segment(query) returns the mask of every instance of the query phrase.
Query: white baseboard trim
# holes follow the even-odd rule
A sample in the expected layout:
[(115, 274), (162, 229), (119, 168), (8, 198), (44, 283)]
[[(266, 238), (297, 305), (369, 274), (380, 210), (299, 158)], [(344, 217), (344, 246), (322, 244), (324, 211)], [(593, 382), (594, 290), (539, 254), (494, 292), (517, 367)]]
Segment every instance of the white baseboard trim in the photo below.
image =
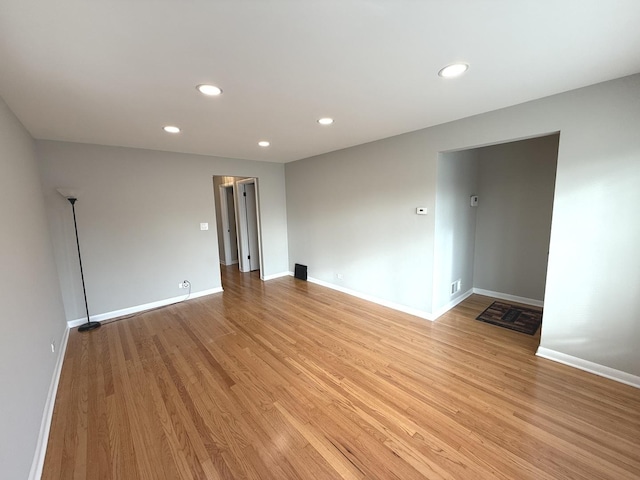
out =
[(543, 347), (539, 347), (536, 353), (537, 356), (560, 363), (610, 379), (636, 388), (640, 388), (640, 376), (637, 376), (599, 364)]
[(29, 480), (38, 480), (41, 478), (43, 469), (52, 419), (58, 387), (67, 346), (69, 334), (69, 327), (66, 327), (60, 342), (57, 361), (54, 370), (43, 414), (39, 435), (37, 441), (36, 448), (29, 476)]
[(284, 271), (286, 272), (282, 272), (262, 277), (263, 282), (264, 281), (268, 281), (274, 279), (283, 277), (288, 276), (292, 276), (294, 272)]
[(492, 291), (477, 288), (473, 288), (473, 293), (476, 294), (487, 296), (499, 299), (504, 300), (540, 307), (544, 307), (544, 302), (539, 300), (523, 297)]
[(224, 266), (229, 266), (238, 264), (239, 262), (238, 260), (232, 261), (229, 263), (225, 263), (224, 261), (220, 260), (220, 264)]
[[(421, 318), (432, 321), (433, 319), (432, 315), (425, 311), (388, 301), (377, 297), (362, 293), (327, 282), (308, 276), (307, 281), (316, 284), (368, 301)], [(293, 275), (293, 272), (289, 272), (290, 275)]]
[(453, 300), (448, 303), (431, 315), (434, 321), (441, 316), (450, 310), (469, 297), (474, 293), (474, 289), (470, 289), (464, 293), (460, 296)]
[[(192, 293), (187, 297), (186, 295), (170, 298), (149, 303), (126, 308), (119, 310), (94, 315), (90, 315), (90, 321), (103, 321), (140, 312), (147, 310), (181, 302), (185, 300), (189, 300), (212, 294), (223, 292), (222, 286), (210, 289), (193, 293)], [(67, 322), (69, 328), (73, 328), (81, 325), (86, 322), (86, 318), (71, 320)]]

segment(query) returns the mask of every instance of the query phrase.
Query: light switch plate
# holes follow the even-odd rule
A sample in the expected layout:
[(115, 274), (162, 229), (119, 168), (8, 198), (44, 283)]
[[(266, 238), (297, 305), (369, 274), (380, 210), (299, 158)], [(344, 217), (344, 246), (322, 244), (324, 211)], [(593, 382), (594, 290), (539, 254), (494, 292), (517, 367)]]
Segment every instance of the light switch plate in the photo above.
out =
[(200, 223), (200, 230), (204, 231), (209, 229), (209, 227), (208, 223)]

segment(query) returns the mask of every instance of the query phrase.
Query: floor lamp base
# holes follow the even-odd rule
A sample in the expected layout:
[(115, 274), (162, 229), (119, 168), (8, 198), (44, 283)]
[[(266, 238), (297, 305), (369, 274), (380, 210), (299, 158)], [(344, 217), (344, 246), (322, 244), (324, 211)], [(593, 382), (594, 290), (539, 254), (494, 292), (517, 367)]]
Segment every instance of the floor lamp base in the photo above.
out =
[(83, 332), (93, 330), (99, 328), (101, 325), (101, 323), (96, 321), (89, 321), (89, 322), (82, 324), (78, 329), (79, 332)]

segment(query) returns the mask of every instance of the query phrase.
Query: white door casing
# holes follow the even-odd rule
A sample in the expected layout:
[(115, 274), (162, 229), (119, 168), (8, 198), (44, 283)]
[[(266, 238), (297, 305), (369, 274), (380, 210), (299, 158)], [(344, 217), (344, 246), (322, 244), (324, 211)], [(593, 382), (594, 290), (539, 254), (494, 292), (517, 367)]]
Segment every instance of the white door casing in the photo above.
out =
[(261, 255), (260, 226), (259, 201), (259, 192), (257, 179), (251, 178), (243, 180), (237, 182), (236, 197), (236, 208), (238, 228), (239, 259), (240, 271), (245, 272), (257, 270), (262, 270), (261, 264), (262, 254)]

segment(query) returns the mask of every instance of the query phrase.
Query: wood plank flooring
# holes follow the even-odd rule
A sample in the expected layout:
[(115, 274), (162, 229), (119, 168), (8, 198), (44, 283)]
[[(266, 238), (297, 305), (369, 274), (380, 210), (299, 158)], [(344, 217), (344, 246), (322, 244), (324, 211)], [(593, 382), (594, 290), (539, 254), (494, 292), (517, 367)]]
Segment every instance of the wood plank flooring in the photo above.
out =
[(640, 479), (640, 390), (533, 356), (539, 339), (473, 320), (493, 299), (475, 295), (433, 323), (288, 277), (262, 283), (256, 274), (241, 274), (223, 267), (223, 292), (115, 322), (89, 333), (71, 332), (54, 411), (43, 479), (430, 479), (536, 479)]

